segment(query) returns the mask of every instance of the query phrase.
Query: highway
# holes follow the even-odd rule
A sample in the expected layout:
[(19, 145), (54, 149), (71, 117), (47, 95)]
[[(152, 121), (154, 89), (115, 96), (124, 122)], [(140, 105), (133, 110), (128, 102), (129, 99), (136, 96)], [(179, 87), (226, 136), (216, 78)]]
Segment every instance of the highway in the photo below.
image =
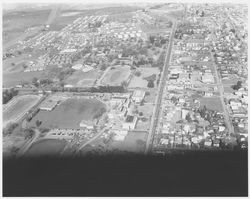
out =
[(150, 151), (152, 144), (153, 137), (156, 130), (159, 118), (160, 111), (161, 107), (162, 100), (164, 88), (165, 88), (168, 74), (168, 68), (170, 60), (173, 43), (174, 39), (174, 35), (176, 30), (177, 24), (176, 20), (173, 24), (173, 26), (171, 32), (165, 60), (162, 74), (158, 89), (158, 94), (156, 98), (156, 101), (154, 110), (153, 115), (151, 119), (151, 123), (149, 133), (147, 138), (146, 145), (145, 154), (148, 154), (149, 150)]

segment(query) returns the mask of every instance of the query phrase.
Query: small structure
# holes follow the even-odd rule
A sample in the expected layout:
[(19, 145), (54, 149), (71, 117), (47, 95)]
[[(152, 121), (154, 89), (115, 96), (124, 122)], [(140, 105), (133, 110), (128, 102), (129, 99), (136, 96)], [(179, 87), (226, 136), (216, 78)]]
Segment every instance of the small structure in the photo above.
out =
[(127, 115), (125, 122), (122, 124), (123, 129), (131, 130), (135, 129), (136, 124), (138, 119), (136, 116)]
[(139, 90), (135, 90), (133, 94), (132, 99), (136, 104), (140, 104), (143, 100), (145, 96), (145, 91)]
[(58, 101), (52, 100), (51, 99), (46, 101), (45, 101), (41, 104), (39, 108), (41, 109), (39, 110), (51, 111), (55, 108), (58, 103)]
[(80, 123), (80, 127), (86, 128), (86, 129), (90, 130), (94, 129), (95, 122), (90, 120), (82, 120)]

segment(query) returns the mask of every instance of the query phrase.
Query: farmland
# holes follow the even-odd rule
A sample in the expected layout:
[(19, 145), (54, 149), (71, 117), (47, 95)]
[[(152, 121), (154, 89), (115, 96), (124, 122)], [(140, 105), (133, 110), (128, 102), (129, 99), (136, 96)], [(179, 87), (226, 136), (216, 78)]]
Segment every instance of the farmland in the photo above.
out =
[(4, 108), (3, 113), (3, 126), (5, 126), (10, 122), (15, 122), (19, 120), (27, 111), (37, 103), (40, 98), (39, 96), (33, 95), (26, 95), (22, 96), (15, 98), (8, 103)]
[(80, 128), (79, 123), (83, 120), (93, 120), (100, 112), (102, 108), (105, 108), (105, 105), (101, 102), (97, 100), (84, 98), (80, 99), (75, 98), (71, 98), (63, 102), (59, 105), (52, 111), (40, 111), (31, 121), (29, 125), (31, 126), (35, 126), (35, 122), (38, 120), (42, 121), (42, 122), (41, 126), (47, 128), (65, 128), (67, 129), (72, 128), (76, 129)]
[(128, 66), (115, 66), (117, 67), (113, 67), (109, 68), (106, 70), (104, 75), (101, 80), (101, 83), (105, 85), (110, 85), (115, 86), (122, 85), (120, 84), (124, 81), (127, 81), (130, 75), (130, 67)]
[(27, 28), (42, 25), (45, 23), (50, 12), (50, 10), (37, 10), (33, 11), (21, 11), (3, 14), (3, 44), (6, 44), (13, 39), (14, 39), (25, 31)]

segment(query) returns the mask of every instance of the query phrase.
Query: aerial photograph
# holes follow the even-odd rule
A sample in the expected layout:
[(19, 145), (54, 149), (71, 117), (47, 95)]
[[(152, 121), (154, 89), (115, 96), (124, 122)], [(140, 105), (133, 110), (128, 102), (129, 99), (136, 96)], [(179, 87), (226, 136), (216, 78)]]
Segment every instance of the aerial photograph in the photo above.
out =
[(164, 1), (143, 2), (135, 1), (114, 3), (76, 3), (72, 2), (52, 3), (2, 3), (2, 145), (3, 167), (3, 196), (248, 196), (248, 34), (248, 5), (243, 3), (176, 3)]

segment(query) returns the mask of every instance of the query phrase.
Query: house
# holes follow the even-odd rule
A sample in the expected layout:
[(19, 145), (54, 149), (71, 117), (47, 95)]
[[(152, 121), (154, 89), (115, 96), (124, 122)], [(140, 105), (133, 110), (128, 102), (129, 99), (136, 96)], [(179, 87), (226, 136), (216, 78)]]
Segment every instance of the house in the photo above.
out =
[(136, 90), (133, 92), (132, 99), (136, 104), (141, 104), (141, 103), (143, 100), (145, 96), (145, 91), (140, 90)]
[(214, 83), (214, 78), (212, 74), (204, 74), (202, 77), (202, 82), (205, 83)]
[(77, 64), (71, 67), (76, 70), (81, 70), (83, 66), (82, 64)]
[(135, 127), (137, 123), (138, 118), (136, 116), (128, 115), (127, 116), (124, 123), (122, 125), (123, 129), (131, 130), (135, 129)]

